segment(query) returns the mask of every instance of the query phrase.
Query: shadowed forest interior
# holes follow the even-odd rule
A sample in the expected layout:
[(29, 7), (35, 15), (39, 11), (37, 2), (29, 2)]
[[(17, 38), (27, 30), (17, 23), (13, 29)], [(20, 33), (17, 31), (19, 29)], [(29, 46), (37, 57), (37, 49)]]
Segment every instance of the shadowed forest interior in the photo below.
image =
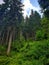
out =
[(40, 6), (41, 10), (40, 11), (42, 15), (42, 17), (36, 10), (35, 12), (32, 8), (31, 10), (31, 14), (30, 12), (29, 18), (27, 15), (24, 19), (23, 12), (22, 13), (24, 5), (21, 0), (3, 0), (4, 3), (0, 4), (0, 65), (49, 65), (49, 0), (38, 0), (38, 2)]

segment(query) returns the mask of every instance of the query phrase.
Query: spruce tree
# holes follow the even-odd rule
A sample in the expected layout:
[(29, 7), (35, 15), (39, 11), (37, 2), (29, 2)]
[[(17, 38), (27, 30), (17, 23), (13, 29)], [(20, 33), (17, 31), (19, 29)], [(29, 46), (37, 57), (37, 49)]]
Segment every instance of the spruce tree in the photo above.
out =
[(49, 0), (38, 0), (39, 3), (46, 17), (49, 19)]
[(11, 42), (14, 41), (16, 33), (15, 35), (15, 33), (18, 27), (19, 31), (20, 29), (20, 25), (22, 18), (22, 9), (23, 11), (22, 6), (23, 6), (21, 2), (21, 0), (3, 0), (4, 3), (1, 5), (0, 11), (0, 15), (1, 15), (0, 19), (2, 23), (3, 25), (4, 23), (4, 32), (6, 32), (2, 34), (4, 34), (3, 41), (5, 41), (5, 43), (8, 43), (7, 55), (9, 55), (11, 46)]

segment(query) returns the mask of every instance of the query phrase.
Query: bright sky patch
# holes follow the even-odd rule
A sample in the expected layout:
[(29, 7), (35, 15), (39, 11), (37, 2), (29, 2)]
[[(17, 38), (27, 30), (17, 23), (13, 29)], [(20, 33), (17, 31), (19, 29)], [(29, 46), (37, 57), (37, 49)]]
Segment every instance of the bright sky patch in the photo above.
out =
[(24, 7), (22, 8), (24, 9), (23, 14), (24, 12), (23, 16), (26, 17), (27, 14), (29, 17), (31, 10), (32, 8), (33, 10), (38, 12), (39, 14), (40, 12), (40, 7), (39, 6), (37, 7), (33, 5), (30, 1), (31, 0), (23, 0)]

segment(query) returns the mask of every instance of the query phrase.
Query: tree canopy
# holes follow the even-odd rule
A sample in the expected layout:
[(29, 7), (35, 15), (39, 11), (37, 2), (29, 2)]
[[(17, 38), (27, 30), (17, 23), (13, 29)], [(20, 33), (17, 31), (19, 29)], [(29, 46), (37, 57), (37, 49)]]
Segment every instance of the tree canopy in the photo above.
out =
[(38, 0), (39, 3), (45, 15), (45, 16), (49, 18), (49, 0)]

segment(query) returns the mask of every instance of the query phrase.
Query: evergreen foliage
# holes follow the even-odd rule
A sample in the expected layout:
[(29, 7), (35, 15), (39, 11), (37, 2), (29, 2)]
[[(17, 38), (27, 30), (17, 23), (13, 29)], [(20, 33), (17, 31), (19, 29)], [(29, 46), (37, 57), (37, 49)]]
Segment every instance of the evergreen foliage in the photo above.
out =
[(27, 15), (25, 19), (24, 19), (22, 11), (23, 11), (23, 6), (24, 6), (21, 2), (21, 0), (3, 0), (4, 3), (2, 4), (0, 4), (0, 65), (49, 65), (49, 0), (39, 0), (39, 2), (40, 6), (44, 9), (43, 10), (44, 13), (42, 19), (41, 17), (37, 11), (35, 11), (31, 10), (31, 13), (29, 17)]
[(46, 17), (49, 19), (49, 0), (38, 0), (39, 3), (42, 8), (43, 11)]

